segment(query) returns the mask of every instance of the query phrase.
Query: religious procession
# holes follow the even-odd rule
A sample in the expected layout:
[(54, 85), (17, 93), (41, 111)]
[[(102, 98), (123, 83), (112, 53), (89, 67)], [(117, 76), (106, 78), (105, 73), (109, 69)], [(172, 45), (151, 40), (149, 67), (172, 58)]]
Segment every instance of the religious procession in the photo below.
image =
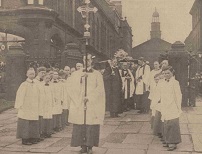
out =
[(99, 139), (100, 127), (103, 123), (105, 115), (105, 111), (110, 111), (110, 118), (116, 118), (124, 112), (132, 110), (139, 110), (138, 113), (142, 114), (151, 112), (151, 126), (154, 135), (158, 136), (168, 151), (172, 151), (177, 148), (177, 144), (181, 142), (179, 122), (179, 117), (181, 113), (181, 104), (182, 96), (179, 83), (175, 78), (174, 70), (165, 59), (160, 65), (158, 61), (154, 61), (154, 70), (150, 71), (150, 67), (142, 56), (137, 60), (129, 58), (123, 56), (128, 54), (124, 50), (118, 50), (112, 60), (103, 61), (99, 63), (100, 67), (104, 64), (105, 68), (99, 67), (99, 70), (94, 69), (93, 61), (93, 57), (90, 53), (83, 57), (83, 64), (77, 63), (76, 71), (70, 73), (70, 67), (66, 66), (64, 69), (47, 68), (43, 66), (36, 68), (30, 67), (27, 71), (27, 80), (21, 84), (16, 95), (15, 107), (18, 111), (17, 134), (17, 138), (22, 138), (22, 145), (28, 145), (37, 144), (47, 138), (50, 138), (52, 134), (59, 132), (70, 124), (73, 124), (73, 128), (71, 144), (74, 147), (81, 146), (81, 153), (85, 153), (92, 154), (92, 147), (98, 147), (99, 143)]

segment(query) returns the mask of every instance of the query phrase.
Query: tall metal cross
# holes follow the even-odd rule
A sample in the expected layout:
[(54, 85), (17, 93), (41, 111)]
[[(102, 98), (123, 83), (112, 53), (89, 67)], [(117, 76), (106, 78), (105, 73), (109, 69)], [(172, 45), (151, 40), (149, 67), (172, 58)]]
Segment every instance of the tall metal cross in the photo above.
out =
[(79, 12), (81, 13), (82, 17), (86, 19), (86, 23), (85, 23), (84, 27), (86, 31), (84, 33), (84, 37), (86, 40), (86, 45), (90, 44), (88, 42), (88, 41), (91, 35), (89, 31), (90, 26), (89, 23), (89, 16), (91, 12), (95, 13), (99, 10), (95, 7), (91, 7), (89, 6), (90, 2), (90, 0), (83, 0), (85, 1), (85, 5), (78, 7), (77, 11), (78, 9), (78, 13)]
[[(92, 8), (88, 5), (90, 4), (90, 0), (84, 0), (85, 4), (85, 5), (79, 7), (77, 10), (81, 13), (82, 17), (86, 19), (86, 23), (85, 23), (84, 27), (86, 31), (84, 31), (84, 37), (86, 40), (86, 47), (89, 43), (88, 41), (91, 35), (90, 34), (89, 27), (90, 29), (89, 20), (89, 14), (92, 12), (96, 13), (98, 9), (95, 7)], [(84, 127), (85, 135), (83, 139), (84, 143), (85, 146), (86, 144), (86, 126), (87, 128), (86, 123), (87, 105), (87, 101), (85, 101), (84, 104)], [(87, 74), (87, 69), (88, 55), (87, 50), (85, 50), (85, 71)], [(85, 76), (85, 92), (84, 96), (87, 97), (87, 77), (89, 76)]]

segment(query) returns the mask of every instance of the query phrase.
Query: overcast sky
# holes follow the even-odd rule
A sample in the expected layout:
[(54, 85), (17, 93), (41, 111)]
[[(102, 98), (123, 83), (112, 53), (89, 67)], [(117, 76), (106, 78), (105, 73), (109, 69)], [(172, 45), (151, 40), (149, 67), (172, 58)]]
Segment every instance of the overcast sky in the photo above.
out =
[(123, 17), (126, 16), (129, 23), (132, 28), (133, 32), (133, 46), (135, 46), (146, 41), (150, 38), (150, 34), (152, 15), (156, 7), (160, 15), (161, 28), (162, 34), (162, 39), (163, 39), (171, 43), (173, 43), (178, 40), (184, 42), (185, 39), (189, 34), (192, 28), (192, 20), (191, 16), (189, 12), (194, 2), (194, 0), (122, 0), (123, 10)]

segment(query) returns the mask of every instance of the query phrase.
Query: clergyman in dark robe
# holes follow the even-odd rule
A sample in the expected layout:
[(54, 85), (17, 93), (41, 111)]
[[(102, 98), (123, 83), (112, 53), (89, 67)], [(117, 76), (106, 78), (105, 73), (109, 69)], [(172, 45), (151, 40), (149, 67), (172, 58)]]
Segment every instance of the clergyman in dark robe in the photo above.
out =
[(111, 118), (118, 117), (118, 114), (122, 113), (121, 105), (122, 103), (123, 98), (122, 97), (122, 82), (118, 67), (117, 66), (117, 60), (115, 59), (111, 60), (113, 61), (109, 61), (110, 64), (106, 68), (103, 75), (105, 85), (106, 101), (106, 106), (110, 107), (109, 108)]

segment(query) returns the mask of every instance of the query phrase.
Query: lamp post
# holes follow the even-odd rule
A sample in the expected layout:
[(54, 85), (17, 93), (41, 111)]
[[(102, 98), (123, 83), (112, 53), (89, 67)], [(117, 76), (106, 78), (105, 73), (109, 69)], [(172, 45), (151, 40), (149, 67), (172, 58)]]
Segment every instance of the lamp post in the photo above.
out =
[[(95, 13), (99, 10), (95, 7), (91, 7), (89, 6), (90, 2), (90, 0), (84, 0), (85, 5), (81, 6), (77, 8), (77, 11), (81, 13), (82, 17), (82, 18), (86, 19), (85, 22), (84, 27), (85, 29), (84, 33), (84, 37), (86, 42), (85, 45), (86, 45), (85, 52), (85, 70), (87, 73), (87, 58), (88, 54), (87, 50), (86, 50), (89, 43), (89, 40), (91, 36), (89, 31), (90, 27), (89, 22), (89, 16), (91, 12)], [(87, 103), (85, 100), (84, 105), (84, 121), (85, 135), (83, 139), (84, 143), (85, 146), (86, 140), (86, 115), (87, 107)], [(85, 77), (85, 88), (84, 97), (87, 97), (87, 74)]]

